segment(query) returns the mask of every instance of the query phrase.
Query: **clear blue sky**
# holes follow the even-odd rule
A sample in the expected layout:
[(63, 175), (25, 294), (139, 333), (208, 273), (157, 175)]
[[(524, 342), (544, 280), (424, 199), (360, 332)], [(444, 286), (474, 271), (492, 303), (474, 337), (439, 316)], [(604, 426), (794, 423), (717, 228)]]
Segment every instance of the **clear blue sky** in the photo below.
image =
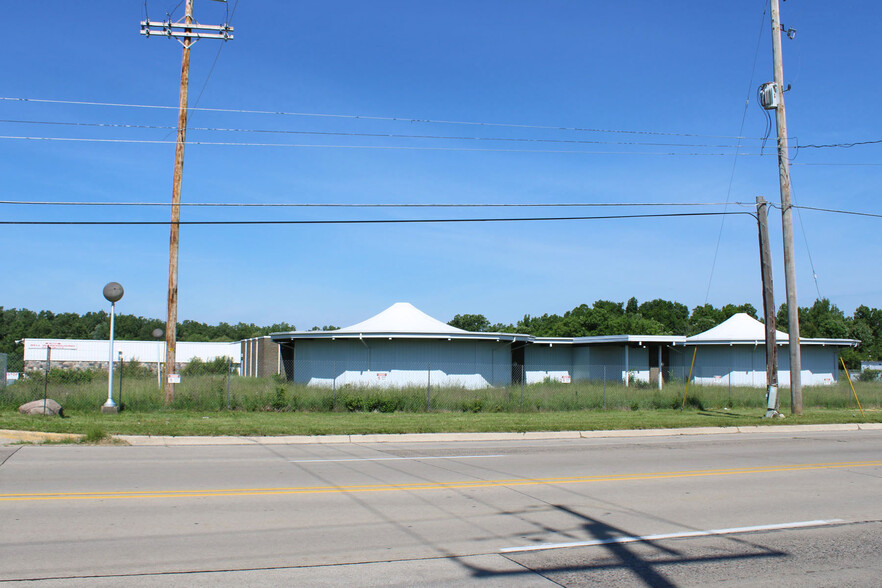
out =
[[(696, 137), (192, 111), (191, 127), (521, 139), (500, 141), (189, 131), (190, 141), (308, 144), (326, 147), (187, 146), (183, 202), (433, 203), (752, 202), (758, 194), (779, 201), (774, 132), (759, 157), (766, 120), (755, 99), (757, 85), (772, 78), (768, 1), (688, 2), (550, 0), (277, 2), (240, 0), (233, 19), (236, 39), (225, 45), (206, 84), (220, 41), (201, 40), (192, 50), (191, 107), (204, 87), (198, 107), (371, 116), (690, 134)], [(747, 216), (699, 218), (480, 224), (181, 227), (179, 318), (211, 322), (293, 323), (299, 328), (356, 322), (398, 301), (407, 301), (445, 321), (460, 313), (483, 313), (493, 322), (514, 322), (525, 314), (562, 313), (584, 301), (666, 298), (688, 304), (762, 303), (755, 222)], [(181, 51), (177, 41), (139, 36), (142, 1), (48, 2), (4, 4), (4, 36), (2, 97), (177, 106)], [(127, 288), (120, 312), (165, 318), (169, 227), (0, 226), (4, 265), (0, 306), (80, 312), (107, 308), (100, 289), (113, 279)], [(882, 139), (878, 38), (871, 27), (882, 15), (878, 2), (820, 3), (782, 2), (782, 22), (798, 30), (795, 40), (784, 39), (785, 77), (793, 89), (786, 96), (790, 134), (804, 145)], [(0, 139), (0, 176), (4, 200), (166, 202), (171, 198), (174, 144), (59, 142)], [(799, 303), (809, 306), (819, 292), (850, 314), (859, 303), (882, 308), (880, 220), (803, 211), (795, 226)], [(841, 149), (800, 149), (792, 170), (795, 204), (881, 213), (882, 144)], [(186, 209), (182, 219), (308, 219), (576, 215), (675, 211), (671, 209), (488, 209), (470, 210)], [(0, 101), (0, 120), (175, 126), (177, 111)], [(79, 208), (0, 205), (0, 217), (12, 220), (168, 220), (168, 208)], [(168, 130), (1, 123), (0, 135), (172, 141)], [(771, 223), (777, 303), (784, 301), (780, 212), (772, 210)], [(225, 20), (225, 5), (196, 0), (196, 20), (214, 25)], [(148, 0), (149, 17), (161, 20), (178, 2)], [(736, 140), (748, 96), (743, 145), (730, 188)], [(722, 235), (712, 280), (713, 251)], [(441, 149), (379, 149), (375, 147), (428, 147)]]

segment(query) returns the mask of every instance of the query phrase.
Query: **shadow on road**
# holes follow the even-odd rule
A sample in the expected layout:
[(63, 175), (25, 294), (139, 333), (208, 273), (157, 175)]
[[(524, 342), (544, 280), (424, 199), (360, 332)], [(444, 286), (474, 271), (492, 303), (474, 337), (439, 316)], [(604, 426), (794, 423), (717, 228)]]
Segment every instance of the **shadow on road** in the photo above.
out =
[[(583, 563), (574, 564), (570, 563), (562, 564), (554, 561), (573, 557), (571, 549), (555, 551), (555, 556), (542, 558), (541, 554), (550, 552), (540, 550), (536, 551), (504, 554), (507, 558), (523, 567), (522, 571), (497, 572), (480, 568), (463, 561), (458, 562), (469, 569), (473, 577), (480, 578), (504, 575), (516, 576), (524, 574), (538, 574), (543, 576), (620, 570), (630, 572), (632, 579), (637, 579), (648, 587), (669, 588), (677, 586), (658, 570), (663, 567), (677, 565), (698, 565), (718, 562), (787, 557), (787, 553), (745, 541), (728, 538), (738, 547), (730, 553), (701, 556), (685, 556), (679, 551), (663, 545), (659, 542), (644, 539), (627, 541), (622, 541), (635, 535), (620, 528), (615, 527), (561, 505), (551, 505), (556, 509), (583, 520), (582, 528), (586, 533), (586, 540), (599, 543), (582, 549), (598, 549), (604, 551)], [(649, 546), (657, 555), (641, 554), (638, 545)]]

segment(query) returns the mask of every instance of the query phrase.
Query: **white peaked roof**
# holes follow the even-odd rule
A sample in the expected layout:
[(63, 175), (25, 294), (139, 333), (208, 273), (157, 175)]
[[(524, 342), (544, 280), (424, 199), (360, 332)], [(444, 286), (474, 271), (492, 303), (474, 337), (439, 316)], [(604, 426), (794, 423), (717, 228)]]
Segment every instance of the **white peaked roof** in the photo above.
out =
[(458, 340), (478, 340), (498, 342), (530, 341), (533, 337), (524, 334), (504, 333), (471, 332), (451, 326), (430, 316), (408, 303), (398, 302), (376, 315), (366, 320), (344, 328), (328, 331), (298, 331), (286, 333), (275, 333), (270, 336), (276, 342), (289, 342), (299, 340), (372, 339), (423, 339)]
[(335, 331), (337, 333), (441, 333), (462, 334), (468, 331), (451, 326), (432, 317), (421, 311), (408, 302), (398, 302), (374, 316), (364, 321)]
[[(737, 313), (722, 323), (706, 331), (687, 338), (687, 343), (694, 343), (711, 342), (752, 343), (765, 341), (765, 325), (746, 313)], [(788, 335), (776, 329), (776, 342), (785, 344), (788, 340)]]

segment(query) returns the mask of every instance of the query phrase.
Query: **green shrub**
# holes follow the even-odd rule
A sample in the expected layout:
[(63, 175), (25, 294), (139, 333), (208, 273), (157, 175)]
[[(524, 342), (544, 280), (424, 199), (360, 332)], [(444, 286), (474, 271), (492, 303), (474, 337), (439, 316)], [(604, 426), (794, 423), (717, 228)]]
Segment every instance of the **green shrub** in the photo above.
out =
[(858, 381), (863, 382), (873, 382), (879, 380), (882, 374), (879, 370), (867, 369), (861, 371), (858, 376)]
[(181, 371), (182, 375), (187, 376), (194, 376), (212, 374), (221, 374), (226, 375), (229, 369), (230, 359), (225, 357), (218, 357), (207, 362), (197, 358), (193, 358)]
[(403, 396), (393, 391), (390, 393), (379, 393), (371, 395), (366, 399), (365, 408), (368, 412), (392, 413), (404, 409), (405, 405), (405, 401)]
[(362, 411), (364, 407), (364, 403), (361, 397), (353, 395), (346, 395), (343, 399), (343, 404), (349, 412), (357, 412)]
[(97, 426), (95, 426), (88, 429), (86, 433), (82, 439), (82, 442), (87, 443), (97, 443), (102, 441), (108, 438), (108, 434), (101, 428)]
[(484, 406), (483, 400), (479, 398), (473, 398), (475, 399), (467, 400), (463, 401), (460, 406), (460, 410), (463, 412), (479, 413), (483, 410)]
[(286, 388), (280, 385), (276, 385), (275, 392), (271, 406), (275, 410), (280, 411), (288, 408), (288, 403), (286, 397)]

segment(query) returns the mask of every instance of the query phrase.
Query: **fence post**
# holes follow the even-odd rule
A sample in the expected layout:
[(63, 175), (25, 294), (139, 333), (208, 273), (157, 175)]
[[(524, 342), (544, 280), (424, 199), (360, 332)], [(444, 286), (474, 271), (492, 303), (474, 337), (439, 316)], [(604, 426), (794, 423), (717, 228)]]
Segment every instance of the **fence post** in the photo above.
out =
[(332, 411), (336, 406), (336, 381), (337, 377), (336, 368), (336, 360), (334, 360), (333, 365), (333, 372), (332, 377), (333, 375), (332, 388)]
[(226, 380), (226, 406), (227, 410), (231, 410), (231, 398), (230, 389), (231, 381), (232, 363), (232, 359), (228, 357), (228, 368)]
[(123, 366), (124, 368), (123, 352), (119, 351), (118, 355), (119, 359), (119, 379), (118, 404), (119, 410), (122, 411), (123, 409), (122, 399), (123, 383)]
[(519, 406), (521, 411), (523, 411), (524, 390), (523, 381), (523, 371), (522, 369), (522, 374), (520, 392), (520, 399)]
[(523, 398), (525, 383), (525, 365), (521, 365), (520, 368), (520, 382), (521, 394), (521, 398)]
[(47, 409), (46, 405), (48, 393), (48, 383), (49, 373), (51, 365), (51, 347), (47, 344), (46, 370), (45, 368), (44, 383), (44, 396), (43, 415), (47, 415)]
[(604, 365), (603, 368), (603, 387), (602, 408), (604, 410), (606, 410), (606, 365)]
[(732, 372), (734, 368), (731, 347), (730, 349), (730, 362), (729, 371), (727, 376), (728, 392), (728, 401), (727, 406), (731, 408), (732, 406), (731, 383), (731, 378)]
[(431, 365), (430, 362), (427, 366), (427, 412), (431, 412)]

